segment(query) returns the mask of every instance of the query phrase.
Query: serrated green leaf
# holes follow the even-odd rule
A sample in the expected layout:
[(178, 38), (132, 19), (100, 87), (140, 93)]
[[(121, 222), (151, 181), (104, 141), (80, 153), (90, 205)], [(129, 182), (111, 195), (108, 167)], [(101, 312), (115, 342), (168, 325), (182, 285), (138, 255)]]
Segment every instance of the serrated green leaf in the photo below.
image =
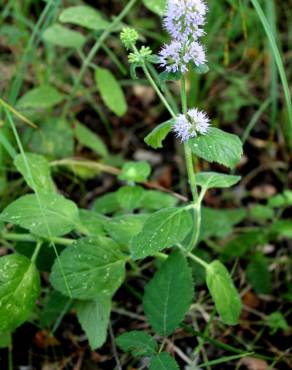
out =
[(23, 256), (17, 254), (13, 254), (0, 258), (0, 329), (1, 332), (12, 331), (26, 321), (33, 310), (37, 296), (39, 295), (40, 289), (40, 278), (37, 270), (30, 260)]
[(70, 23), (84, 27), (88, 29), (97, 31), (101, 30), (105, 30), (110, 24), (97, 10), (89, 6), (77, 5), (64, 9), (61, 13), (59, 17), (59, 21), (63, 23)]
[(70, 48), (81, 49), (83, 46), (86, 40), (84, 36), (80, 33), (67, 28), (62, 26), (58, 24), (55, 24), (48, 28), (47, 28), (43, 34), (43, 37), (44, 41), (51, 43), (54, 45), (66, 48)]
[(173, 120), (170, 120), (166, 122), (161, 124), (154, 129), (150, 134), (148, 134), (144, 140), (146, 144), (155, 149), (161, 148), (163, 147), (162, 143), (164, 139), (165, 139), (171, 130), (173, 125)]
[(156, 14), (160, 16), (163, 16), (166, 10), (166, 0), (143, 0), (145, 6), (150, 10)]
[(108, 156), (108, 152), (107, 148), (101, 139), (97, 134), (93, 132), (81, 123), (77, 123), (74, 127), (74, 132), (76, 137), (80, 144), (92, 150), (96, 153), (102, 157), (106, 157)]
[(40, 193), (55, 192), (55, 186), (51, 176), (50, 167), (48, 161), (42, 156), (36, 154), (30, 153), (25, 153), (25, 157), (21, 154), (17, 155), (14, 159), (14, 163), (17, 169), (22, 175), (29, 186), (35, 191)]
[(213, 172), (202, 172), (197, 174), (196, 175), (196, 183), (200, 186), (206, 190), (212, 188), (228, 188), (234, 185), (240, 181), (241, 177), (232, 175), (224, 174)]
[(17, 109), (46, 109), (51, 108), (58, 104), (62, 102), (65, 96), (62, 94), (52, 86), (47, 85), (43, 85), (38, 87), (34, 88), (26, 93), (18, 100), (17, 105)]
[(158, 355), (152, 358), (149, 370), (179, 370), (179, 367), (177, 363), (174, 358), (170, 356), (170, 354), (166, 352), (163, 352)]
[(192, 274), (190, 269), (184, 256), (177, 252), (168, 257), (161, 267), (150, 282), (145, 288), (145, 292), (143, 301), (144, 311), (153, 329), (160, 335), (167, 336), (173, 333), (183, 319), (188, 310), (192, 300), (193, 292)]
[(208, 265), (206, 272), (206, 280), (209, 291), (212, 297), (215, 304), (216, 309), (220, 316), (223, 322), (229, 325), (234, 325), (238, 324), (242, 306), (240, 297), (229, 273), (225, 266), (219, 261), (215, 261)]
[(266, 258), (262, 253), (258, 252), (253, 256), (251, 261), (248, 265), (246, 271), (247, 279), (250, 284), (255, 292), (259, 294), (270, 294), (272, 291), (272, 277), (269, 271), (269, 267), (268, 262)]
[(86, 334), (91, 348), (93, 350), (100, 348), (105, 342), (107, 338), (107, 331), (109, 323), (111, 307), (111, 297), (104, 295), (98, 295), (95, 300), (87, 301), (79, 301), (75, 304), (78, 320), (82, 328)]
[(90, 237), (77, 240), (74, 244), (64, 250), (60, 256), (60, 261), (56, 261), (52, 269), (50, 280), (54, 288), (63, 294), (68, 296), (68, 292), (63, 274), (60, 268), (60, 263), (62, 264), (64, 273), (73, 298), (84, 300), (88, 300), (95, 299), (99, 294), (106, 295), (112, 295), (117, 290), (124, 280), (125, 270), (125, 264), (126, 258), (120, 251), (117, 245), (109, 239), (103, 237), (97, 238)]
[(190, 231), (193, 225), (192, 222), (192, 218), (189, 211), (182, 208), (166, 208), (150, 215), (141, 232), (131, 240), (130, 248), (133, 259), (139, 259), (154, 255), (156, 253), (165, 248), (171, 247), (175, 244), (183, 241)]
[(125, 186), (120, 188), (117, 192), (116, 196), (121, 208), (127, 210), (132, 210), (140, 208), (140, 204), (143, 197), (144, 191), (144, 189), (140, 186)]
[(116, 341), (118, 346), (125, 352), (129, 352), (135, 357), (140, 357), (151, 356), (155, 354), (158, 348), (157, 343), (150, 335), (144, 332), (140, 331), (132, 331), (123, 334), (118, 337)]
[(144, 194), (142, 199), (140, 203), (140, 207), (144, 209), (151, 210), (159, 210), (163, 208), (166, 208), (173, 207), (178, 203), (178, 199), (174, 196), (160, 191), (154, 190), (146, 190), (148, 191), (144, 191)]
[(33, 194), (26, 195), (17, 199), (4, 209), (0, 216), (0, 220), (20, 226), (39, 236), (47, 238), (54, 236), (61, 236), (67, 234), (79, 224), (79, 215), (77, 206), (71, 201), (58, 194), (52, 193), (47, 193), (45, 194), (40, 194), (37, 196)]
[(130, 242), (131, 238), (136, 235), (142, 230), (143, 226), (149, 215), (140, 214), (134, 215), (126, 215), (114, 217), (110, 219), (105, 220), (104, 226), (109, 236), (113, 238), (117, 243), (126, 245)]
[(139, 161), (141, 162), (128, 162), (123, 165), (121, 174), (119, 175), (119, 179), (124, 181), (137, 182), (143, 182), (147, 180), (151, 172), (151, 168), (148, 162), (144, 161)]
[(210, 162), (215, 162), (223, 165), (232, 169), (240, 162), (243, 153), (242, 144), (238, 136), (228, 133), (214, 127), (211, 127), (206, 135), (202, 135), (195, 138), (189, 140), (188, 144), (194, 154)]
[(114, 76), (110, 70), (103, 68), (98, 67), (96, 70), (95, 75), (97, 86), (100, 92), (102, 98), (106, 106), (119, 117), (123, 116), (127, 111), (127, 104), (124, 93), (119, 83)]
[(90, 210), (82, 209), (79, 211), (80, 221), (83, 227), (87, 230), (87, 234), (85, 235), (98, 236), (102, 236), (105, 234), (104, 227), (104, 223), (106, 222), (106, 218), (98, 213)]

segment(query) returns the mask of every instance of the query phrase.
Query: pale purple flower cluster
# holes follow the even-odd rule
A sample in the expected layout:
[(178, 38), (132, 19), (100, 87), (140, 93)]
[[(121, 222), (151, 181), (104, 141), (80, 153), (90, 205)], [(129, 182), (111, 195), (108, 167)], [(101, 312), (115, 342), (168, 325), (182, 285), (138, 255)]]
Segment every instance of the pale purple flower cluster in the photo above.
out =
[(207, 134), (210, 124), (210, 120), (206, 113), (196, 108), (193, 108), (188, 111), (186, 115), (182, 114), (178, 115), (178, 116), (172, 130), (174, 131), (177, 137), (181, 139), (182, 143), (200, 134), (203, 135)]
[(198, 42), (198, 38), (204, 35), (203, 27), (205, 23), (208, 8), (203, 0), (168, 0), (168, 4), (166, 14), (164, 18), (164, 26), (172, 37), (172, 41), (168, 44), (164, 46), (160, 53), (160, 64), (169, 72), (177, 72), (186, 73), (188, 70), (188, 65), (192, 62), (197, 66), (199, 66), (206, 63), (206, 56), (203, 46)]

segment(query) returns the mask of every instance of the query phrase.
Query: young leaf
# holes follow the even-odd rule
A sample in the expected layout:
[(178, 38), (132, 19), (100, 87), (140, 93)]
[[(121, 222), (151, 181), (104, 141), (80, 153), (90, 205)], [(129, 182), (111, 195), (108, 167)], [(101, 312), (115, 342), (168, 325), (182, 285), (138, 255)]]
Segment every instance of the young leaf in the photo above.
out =
[[(17, 155), (14, 159), (14, 163), (17, 169), (22, 175), (29, 186), (35, 191), (40, 193), (55, 192), (55, 186), (51, 177), (50, 169), (48, 161), (42, 156), (36, 154), (30, 153), (25, 153), (25, 159), (22, 154)], [(27, 170), (29, 166), (29, 171)]]
[(62, 11), (59, 17), (59, 21), (63, 23), (70, 23), (87, 28), (88, 29), (97, 31), (104, 30), (108, 27), (110, 23), (104, 19), (100, 13), (95, 9), (89, 6), (78, 5), (76, 6), (68, 7)]
[(214, 127), (209, 129), (208, 133), (189, 140), (188, 144), (195, 155), (206, 160), (210, 162), (216, 162), (232, 169), (238, 164), (241, 159), (243, 153), (242, 144), (238, 136), (228, 133)]
[(246, 272), (248, 280), (255, 292), (259, 294), (270, 294), (272, 291), (272, 279), (271, 274), (269, 271), (269, 267), (268, 262), (266, 258), (262, 253), (258, 252), (252, 259), (250, 263), (248, 264)]
[(94, 300), (88, 301), (79, 301), (75, 304), (78, 319), (82, 328), (86, 334), (91, 348), (93, 351), (99, 348), (105, 343), (107, 336), (107, 331), (109, 323), (111, 307), (111, 297), (106, 295), (98, 295)]
[(140, 203), (143, 197), (144, 191), (144, 189), (140, 186), (125, 186), (120, 188), (117, 192), (117, 199), (119, 203), (121, 208), (127, 210), (133, 210), (139, 208), (140, 208)]
[(103, 142), (97, 134), (88, 129), (88, 128), (80, 123), (77, 123), (74, 127), (74, 132), (77, 139), (83, 146), (89, 148), (102, 157), (106, 157), (108, 156), (108, 152), (107, 148)]
[(142, 230), (143, 226), (149, 215), (145, 214), (135, 214), (133, 215), (125, 215), (121, 216), (113, 217), (104, 221), (104, 226), (109, 235), (114, 239), (117, 243), (125, 245), (129, 243), (132, 237), (138, 234)]
[(158, 355), (152, 358), (149, 370), (179, 370), (179, 367), (177, 363), (174, 358), (170, 356), (170, 354), (166, 352), (163, 352)]
[(155, 149), (161, 148), (163, 147), (162, 143), (163, 141), (167, 136), (171, 130), (173, 125), (174, 120), (172, 119), (162, 124), (161, 124), (154, 129), (150, 134), (148, 134), (144, 140), (146, 144)]
[(11, 203), (3, 211), (0, 215), (0, 221), (10, 222), (15, 225), (18, 225), (41, 237), (49, 238), (53, 236), (61, 236), (70, 232), (79, 222), (79, 215), (77, 206), (71, 201), (58, 194), (52, 193), (47, 193), (45, 194), (39, 194), (39, 196), (32, 194), (26, 195)]
[(201, 172), (196, 175), (196, 180), (197, 184), (206, 190), (212, 188), (228, 188), (234, 185), (240, 181), (241, 177), (239, 176), (230, 175), (213, 172)]
[[(52, 270), (50, 280), (55, 289), (65, 295), (68, 295), (68, 290), (66, 284), (67, 281), (69, 287), (73, 298), (84, 300), (88, 300), (95, 299), (99, 294), (106, 295), (112, 295), (117, 290), (124, 280), (125, 270), (125, 257), (120, 251), (117, 245), (109, 239), (103, 237), (97, 238), (90, 237), (77, 240), (74, 244), (63, 251), (60, 256), (60, 261), (55, 261)], [(62, 265), (66, 280), (64, 279), (60, 264)]]
[(121, 207), (117, 197), (117, 193), (115, 192), (111, 192), (113, 193), (108, 193), (96, 199), (93, 206), (93, 210), (98, 213), (105, 214), (111, 214), (121, 209)]
[(192, 274), (185, 258), (179, 253), (174, 253), (166, 260), (150, 282), (145, 288), (145, 292), (143, 302), (145, 313), (151, 325), (155, 332), (163, 336), (167, 336), (173, 333), (183, 319), (188, 310), (192, 300), (193, 292)]
[(125, 352), (130, 352), (135, 357), (139, 357), (154, 356), (157, 351), (157, 342), (148, 334), (144, 332), (140, 331), (133, 331), (122, 334), (118, 337), (116, 341), (118, 346)]
[(26, 257), (16, 254), (0, 257), (0, 327), (0, 332), (11, 331), (18, 327), (27, 320), (35, 305), (36, 299), (40, 291), (40, 279), (39, 274), (35, 266)]
[(43, 34), (43, 37), (44, 41), (51, 43), (54, 45), (66, 48), (70, 48), (81, 49), (83, 46), (86, 40), (84, 36), (80, 33), (76, 31), (71, 30), (62, 26), (58, 24), (55, 24), (48, 28), (47, 28)]
[(17, 105), (17, 109), (47, 109), (53, 107), (58, 104), (62, 102), (65, 96), (62, 94), (52, 86), (47, 85), (43, 85), (30, 90), (26, 93), (18, 100)]
[(154, 190), (146, 190), (148, 191), (144, 191), (144, 194), (142, 199), (140, 203), (140, 207), (143, 209), (152, 210), (159, 210), (163, 208), (176, 207), (174, 206), (178, 203), (178, 199), (172, 195), (160, 191)]
[(125, 98), (124, 93), (118, 82), (112, 72), (107, 69), (102, 68), (98, 67), (95, 74), (96, 82), (102, 98), (106, 106), (118, 116), (121, 117), (126, 113), (127, 109), (127, 103)]
[(239, 295), (235, 287), (231, 277), (228, 271), (224, 265), (219, 261), (213, 261), (208, 267), (206, 271), (206, 280), (209, 291), (214, 301), (217, 311), (221, 317), (223, 322), (229, 325), (235, 325), (238, 323), (241, 311), (241, 300)]
[(166, 10), (166, 0), (143, 0), (145, 6), (150, 10), (156, 14), (160, 16), (163, 16)]
[(149, 217), (140, 233), (131, 240), (130, 248), (133, 259), (141, 259), (154, 254), (165, 248), (171, 247), (175, 244), (183, 241), (190, 231), (192, 227), (192, 218), (189, 211), (188, 211), (183, 208), (167, 208), (150, 215)]
[(151, 172), (151, 168), (147, 161), (141, 161), (139, 162), (128, 162), (123, 165), (121, 174), (119, 175), (119, 179), (121, 180), (133, 182), (143, 182), (147, 180)]
[(266, 317), (267, 323), (271, 330), (270, 331), (271, 335), (273, 335), (279, 330), (283, 330), (284, 332), (289, 330), (289, 325), (282, 313), (278, 311), (276, 311)]

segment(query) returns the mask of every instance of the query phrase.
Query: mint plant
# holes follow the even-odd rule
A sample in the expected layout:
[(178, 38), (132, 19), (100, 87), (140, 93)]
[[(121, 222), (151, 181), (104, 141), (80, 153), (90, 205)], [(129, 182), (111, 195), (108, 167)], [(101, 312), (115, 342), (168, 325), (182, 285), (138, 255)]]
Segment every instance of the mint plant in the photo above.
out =
[[(152, 167), (145, 161), (127, 161), (117, 168), (104, 163), (74, 159), (58, 159), (64, 156), (71, 157), (73, 145), (72, 129), (79, 143), (92, 150), (104, 160), (110, 156), (106, 145), (82, 123), (74, 121), (69, 133), (65, 129), (72, 102), (86, 69), (110, 32), (117, 29), (121, 21), (136, 1), (131, 0), (116, 19), (110, 22), (88, 6), (72, 6), (62, 11), (57, 21), (46, 29), (42, 36), (45, 42), (76, 52), (84, 63), (69, 95), (64, 95), (50, 85), (44, 85), (32, 89), (18, 100), (15, 112), (7, 103), (2, 103), (5, 119), (20, 153), (12, 153), (14, 167), (30, 190), (29, 194), (21, 195), (7, 205), (0, 214), (0, 234), (9, 252), (0, 258), (0, 335), (8, 346), (15, 330), (28, 320), (55, 333), (63, 317), (73, 309), (93, 351), (106, 344), (112, 309), (116, 309), (115, 294), (130, 277), (139, 279), (143, 268), (150, 261), (154, 262), (155, 270), (150, 269), (151, 277), (146, 283), (143, 278), (143, 292), (135, 295), (141, 300), (148, 327), (146, 331), (134, 330), (119, 335), (116, 340), (119, 349), (127, 353), (139, 364), (144, 358), (150, 370), (178, 370), (180, 365), (168, 350), (168, 339), (180, 328), (194, 334), (186, 319), (196, 307), (198, 293), (205, 285), (212, 300), (210, 317), (223, 325), (233, 326), (239, 323), (242, 306), (241, 299), (228, 267), (239, 257), (247, 261), (246, 274), (248, 282), (258, 294), (270, 294), (272, 287), (269, 266), (270, 262), (260, 250), (249, 251), (254, 244), (261, 246), (274, 239), (291, 236), (291, 224), (281, 220), (281, 213), (292, 204), (291, 191), (286, 191), (272, 198), (265, 204), (252, 206), (247, 213), (244, 209), (220, 210), (204, 206), (205, 196), (210, 189), (227, 189), (239, 183), (242, 178), (234, 173), (243, 155), (242, 142), (238, 136), (218, 128), (201, 106), (191, 106), (188, 91), (189, 73), (206, 74), (209, 70), (206, 51), (202, 41), (208, 8), (204, 0), (168, 0), (166, 10), (163, 1), (144, 0), (145, 6), (164, 17), (163, 24), (171, 39), (157, 54), (147, 45), (141, 44), (143, 39), (136, 29), (125, 26), (120, 35), (121, 43), (126, 48), (132, 78), (137, 81), (140, 76), (145, 76), (169, 115), (166, 121), (157, 125), (145, 138), (145, 143), (152, 149), (163, 149), (167, 136), (172, 134), (183, 148), (188, 186), (188, 197), (163, 189), (149, 189)], [(92, 171), (106, 170), (117, 177), (121, 187), (96, 198), (90, 209), (83, 209), (59, 192), (54, 181), (54, 169), (61, 166)], [(104, 105), (119, 118), (125, 114), (127, 105), (123, 90), (111, 71), (99, 66), (94, 68), (94, 77)], [(33, 131), (30, 146), (39, 153), (31, 153), (20, 136), (14, 119), (15, 115), (27, 124), (34, 127), (33, 118), (20, 113), (37, 109), (50, 109), (64, 102), (54, 133), (49, 121), (39, 131)], [(86, 57), (82, 50), (87, 38), (78, 31), (67, 28), (65, 24), (71, 24), (101, 35)], [(278, 311), (265, 318), (272, 332), (288, 327), (284, 317)], [(166, 92), (171, 83), (179, 86), (180, 104), (179, 113)], [(251, 218), (256, 226), (251, 230), (241, 230), (230, 237), (233, 228), (247, 217)], [(226, 168), (225, 172), (198, 171), (198, 162), (206, 164), (216, 163)], [(41, 280), (42, 272), (49, 273), (49, 292), (43, 294)], [(214, 261), (204, 247), (214, 239), (212, 246), (219, 256)]]

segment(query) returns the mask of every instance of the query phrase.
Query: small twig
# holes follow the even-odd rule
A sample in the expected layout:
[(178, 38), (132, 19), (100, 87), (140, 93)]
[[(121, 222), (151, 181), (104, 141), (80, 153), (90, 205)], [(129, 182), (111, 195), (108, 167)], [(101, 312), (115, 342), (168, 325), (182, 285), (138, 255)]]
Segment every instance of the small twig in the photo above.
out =
[(116, 363), (118, 370), (122, 370), (122, 367), (117, 350), (116, 344), (115, 343), (115, 339), (111, 323), (109, 325), (109, 332), (112, 344), (112, 349), (113, 353)]
[(173, 349), (173, 350), (186, 364), (191, 365), (192, 363), (191, 359), (178, 347), (172, 342), (168, 339), (166, 337), (165, 341), (170, 348)]

